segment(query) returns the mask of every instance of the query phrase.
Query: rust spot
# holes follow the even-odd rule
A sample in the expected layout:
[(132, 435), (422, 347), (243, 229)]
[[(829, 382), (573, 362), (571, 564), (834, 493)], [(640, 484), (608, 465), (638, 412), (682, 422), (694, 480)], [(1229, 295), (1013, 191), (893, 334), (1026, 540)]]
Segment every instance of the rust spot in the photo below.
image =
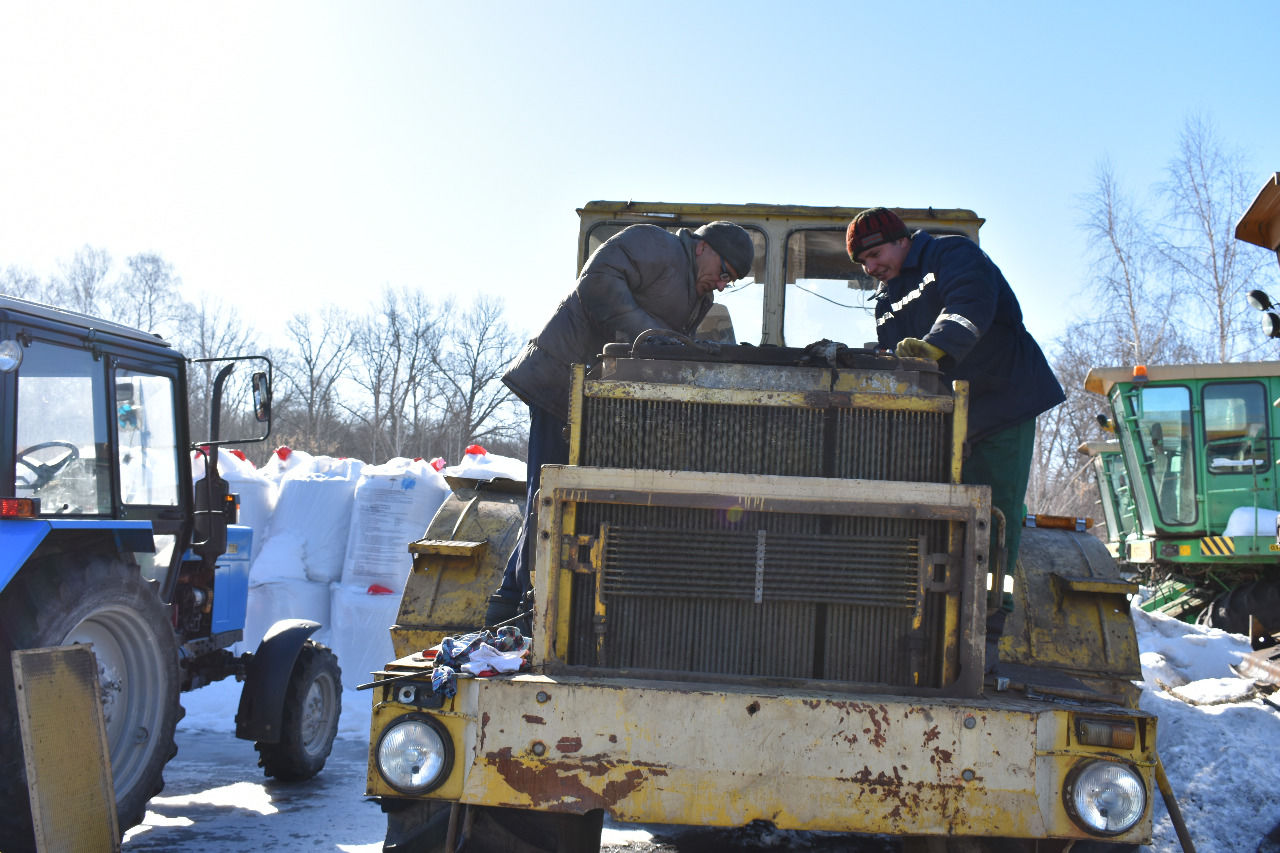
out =
[(544, 725), (546, 724), (544, 718), (535, 715), (525, 714), (523, 718), (525, 722), (531, 724)]
[(573, 737), (563, 737), (556, 743), (556, 749), (563, 753), (576, 753), (582, 749), (582, 743), (581, 738)]
[(486, 754), (484, 758), (513, 790), (527, 794), (533, 807), (555, 811), (562, 803), (573, 803), (572, 811), (607, 807), (628, 797), (643, 786), (649, 776), (667, 776), (665, 767), (654, 765), (633, 766), (622, 777), (605, 783), (600, 793), (584, 784), (586, 779), (606, 775), (618, 767), (619, 762), (599, 756), (578, 756), (573, 760), (526, 762), (514, 757), (509, 746), (496, 752)]
[(953, 757), (952, 751), (943, 749), (935, 746), (929, 759), (937, 768), (944, 764), (951, 764)]
[(936, 740), (940, 737), (940, 729), (935, 725), (925, 732), (925, 737), (924, 744), (926, 746)]
[(617, 739), (616, 735), (610, 735), (608, 739), (610, 743), (617, 743)]
[(760, 705), (758, 701), (753, 701), (746, 709), (748, 715), (755, 715), (760, 709)]
[(801, 701), (804, 706), (813, 710), (817, 709), (822, 703), (818, 700), (811, 700), (807, 699)]

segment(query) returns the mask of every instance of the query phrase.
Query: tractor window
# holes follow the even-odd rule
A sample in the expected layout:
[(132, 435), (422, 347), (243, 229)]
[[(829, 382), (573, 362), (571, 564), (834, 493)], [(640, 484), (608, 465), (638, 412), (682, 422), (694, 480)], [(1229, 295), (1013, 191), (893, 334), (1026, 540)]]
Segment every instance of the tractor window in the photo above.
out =
[(177, 506), (179, 491), (178, 465), (179, 453), (175, 424), (173, 380), (167, 377), (120, 369), (115, 375), (115, 403), (118, 444), (121, 498), (125, 504)]
[(1139, 444), (1161, 519), (1167, 524), (1190, 524), (1196, 520), (1197, 511), (1191, 430), (1190, 390), (1180, 385), (1136, 388)]
[(798, 347), (826, 338), (857, 347), (877, 341), (871, 296), (877, 283), (847, 256), (845, 228), (838, 229), (809, 229), (793, 231), (788, 236), (786, 249), (784, 337), (787, 345)]
[(88, 350), (67, 348), (36, 340), (25, 352), (18, 376), (14, 494), (18, 496), (40, 498), (42, 515), (98, 515), (111, 513), (103, 366)]
[(1267, 438), (1265, 393), (1262, 385), (1256, 381), (1206, 384), (1203, 393), (1205, 443), (1208, 469), (1211, 474), (1263, 473), (1269, 469), (1271, 464)]
[(1131, 493), (1127, 474), (1121, 453), (1105, 453), (1101, 458), (1101, 466), (1109, 488), (1103, 490), (1104, 498), (1109, 497), (1112, 503), (1117, 527), (1116, 538), (1132, 533), (1137, 527), (1134, 510), (1134, 499)]
[[(727, 308), (735, 341), (756, 344), (762, 339), (763, 297), (762, 283), (766, 261), (766, 240), (764, 232), (752, 226), (744, 225), (753, 242), (755, 252), (751, 272), (715, 296), (715, 303)], [(593, 226), (588, 234), (586, 249), (588, 257), (596, 251), (603, 242), (636, 222), (603, 222)], [(668, 225), (658, 219), (649, 224), (659, 225), (674, 233), (682, 228), (694, 230), (705, 222), (682, 221), (677, 225)], [(719, 319), (718, 324), (723, 327), (725, 322)]]

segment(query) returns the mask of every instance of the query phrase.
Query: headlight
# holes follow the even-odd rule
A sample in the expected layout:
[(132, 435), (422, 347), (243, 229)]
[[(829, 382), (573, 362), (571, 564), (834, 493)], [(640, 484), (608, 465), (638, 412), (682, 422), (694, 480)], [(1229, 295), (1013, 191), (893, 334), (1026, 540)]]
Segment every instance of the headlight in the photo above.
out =
[(451, 737), (440, 722), (424, 715), (406, 715), (386, 728), (380, 737), (376, 753), (377, 768), (388, 784), (400, 792), (408, 794), (423, 794), (438, 786), (448, 777), (453, 761)]
[(1145, 813), (1147, 796), (1143, 781), (1136, 771), (1128, 765), (1116, 761), (1086, 761), (1074, 768), (1068, 776), (1064, 793), (1067, 809), (1082, 828), (1098, 834), (1115, 835), (1130, 830)]
[(0, 373), (6, 373), (14, 371), (21, 363), (23, 354), (21, 345), (15, 340), (8, 340), (0, 341)]

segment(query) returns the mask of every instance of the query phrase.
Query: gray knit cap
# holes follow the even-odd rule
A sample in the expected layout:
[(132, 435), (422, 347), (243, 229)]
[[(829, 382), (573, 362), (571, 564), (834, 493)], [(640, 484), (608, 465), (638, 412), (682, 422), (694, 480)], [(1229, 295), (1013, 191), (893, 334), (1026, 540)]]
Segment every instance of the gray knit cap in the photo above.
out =
[(750, 274), (754, 256), (754, 245), (748, 232), (737, 224), (726, 221), (713, 221), (700, 227), (693, 232), (695, 236), (705, 241), (729, 264), (739, 277), (744, 277)]

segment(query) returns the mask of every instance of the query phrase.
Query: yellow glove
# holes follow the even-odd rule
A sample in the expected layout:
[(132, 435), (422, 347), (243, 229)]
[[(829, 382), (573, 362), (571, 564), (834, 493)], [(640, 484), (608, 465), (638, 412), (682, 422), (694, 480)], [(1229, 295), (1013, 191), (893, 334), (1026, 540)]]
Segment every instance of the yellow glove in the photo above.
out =
[(946, 351), (919, 338), (908, 337), (900, 341), (895, 348), (895, 355), (899, 357), (924, 358), (937, 361), (946, 356)]

